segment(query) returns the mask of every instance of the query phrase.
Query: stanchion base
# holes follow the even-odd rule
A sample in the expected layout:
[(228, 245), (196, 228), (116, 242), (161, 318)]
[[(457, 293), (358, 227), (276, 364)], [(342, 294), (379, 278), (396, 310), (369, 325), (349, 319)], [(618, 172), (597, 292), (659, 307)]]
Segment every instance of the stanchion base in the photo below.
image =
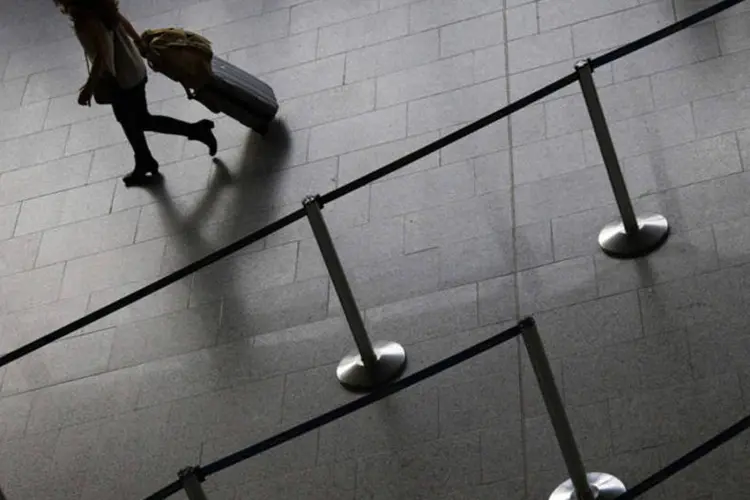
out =
[[(623, 483), (618, 479), (610, 474), (602, 473), (588, 473), (587, 478), (593, 494), (593, 497), (597, 500), (613, 500), (625, 493), (626, 489)], [(579, 500), (571, 480), (567, 480), (559, 486), (555, 490), (550, 497), (550, 500)]]
[(623, 222), (613, 222), (604, 227), (599, 235), (599, 245), (606, 254), (613, 257), (622, 259), (642, 257), (659, 248), (666, 240), (669, 234), (669, 225), (667, 219), (660, 215), (648, 215), (637, 218), (639, 230), (633, 234), (627, 234)]
[(359, 352), (355, 351), (344, 357), (337, 368), (337, 378), (344, 387), (353, 391), (366, 391), (391, 381), (399, 377), (405, 369), (406, 361), (406, 354), (404, 348), (398, 343), (387, 341), (373, 342), (373, 349), (376, 355), (377, 361), (372, 371), (365, 368)]

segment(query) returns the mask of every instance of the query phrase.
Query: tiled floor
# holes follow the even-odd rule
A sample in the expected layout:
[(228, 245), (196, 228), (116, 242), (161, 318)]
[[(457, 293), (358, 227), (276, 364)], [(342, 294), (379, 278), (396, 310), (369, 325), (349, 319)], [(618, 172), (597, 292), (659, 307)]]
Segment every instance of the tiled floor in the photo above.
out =
[[(617, 214), (580, 93), (573, 86), (516, 115), (328, 206), (324, 211), (372, 337), (405, 343), (413, 371), (501, 330), (526, 313), (537, 317), (589, 469), (613, 472), (631, 485), (749, 411), (750, 253), (750, 2), (596, 72), (596, 77), (636, 209), (667, 215), (675, 232), (662, 250), (637, 262), (615, 262), (597, 251), (596, 233)], [(224, 167), (215, 167), (200, 146), (170, 137), (150, 138), (167, 178), (163, 193), (125, 188), (119, 179), (131, 167), (131, 154), (107, 107), (78, 108), (74, 96), (86, 72), (78, 45), (49, 0), (1, 0), (0, 25), (0, 352), (5, 352), (91, 311), (299, 207), (302, 198), (343, 184), (571, 71), (576, 60), (615, 47), (711, 4), (715, 0), (121, 0), (138, 29), (178, 25), (205, 32), (221, 55), (272, 83), (282, 103), (279, 123), (264, 141), (226, 117), (216, 119)], [(0, 370), (0, 485), (10, 500), (112, 500), (141, 498), (173, 480), (182, 466), (208, 462), (352, 399), (335, 381), (334, 365), (353, 344), (307, 223), (302, 220), (231, 258)], [(515, 341), (408, 391), (216, 476), (205, 484), (210, 500), (271, 499), (544, 499), (566, 475), (527, 358)], [(750, 436), (744, 436), (647, 496), (654, 499), (749, 499)], [(209, 114), (167, 79), (153, 75), (147, 89), (155, 110), (193, 120)]]

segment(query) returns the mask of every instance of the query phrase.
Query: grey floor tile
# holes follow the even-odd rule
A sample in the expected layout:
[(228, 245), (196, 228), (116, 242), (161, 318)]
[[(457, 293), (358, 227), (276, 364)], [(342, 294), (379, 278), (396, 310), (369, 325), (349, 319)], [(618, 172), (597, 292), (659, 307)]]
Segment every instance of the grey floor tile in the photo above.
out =
[(137, 371), (122, 371), (103, 374), (43, 389), (34, 393), (27, 431), (33, 433), (50, 431), (64, 427), (81, 424), (128, 412), (134, 409), (138, 397), (140, 378)]
[(651, 334), (685, 328), (692, 324), (714, 322), (719, 325), (728, 317), (737, 319), (745, 317), (745, 312), (741, 274), (730, 268), (699, 276), (684, 279), (643, 289), (639, 291), (644, 330), (646, 334)]
[(31, 408), (31, 394), (24, 394), (10, 397), (5, 397), (0, 400), (0, 415), (2, 415), (4, 424), (0, 438), (0, 442), (4, 442), (21, 438), (24, 434)]
[(408, 128), (409, 136), (445, 128), (450, 125), (477, 119), (486, 114), (488, 103), (492, 103), (492, 108), (499, 108), (507, 103), (506, 94), (506, 80), (492, 75), (490, 81), (467, 86), (454, 90), (410, 101), (408, 105), (409, 121)]
[(50, 304), (56, 301), (60, 292), (64, 269), (62, 263), (19, 273), (0, 278), (0, 315)]
[[(439, 287), (439, 254), (437, 250), (430, 250), (404, 256), (381, 263), (369, 266), (347, 270), (348, 277), (355, 298), (360, 308), (368, 308), (390, 303), (436, 291)], [(329, 307), (329, 314), (340, 314), (341, 308), (336, 292), (331, 287)]]
[(695, 445), (732, 423), (744, 413), (744, 409), (737, 406), (737, 401), (741, 398), (739, 381), (736, 375), (730, 375), (693, 381), (664, 389), (653, 390), (633, 396), (615, 399), (610, 402), (612, 425), (613, 447), (617, 452), (633, 451), (652, 446), (679, 441), (688, 446)]
[(713, 228), (715, 237), (719, 261), (723, 265), (731, 265), (744, 264), (750, 261), (750, 233), (750, 219), (746, 218), (742, 218), (715, 224)]
[(637, 6), (639, 0), (628, 0), (621, 2), (614, 0), (607, 0), (599, 2), (592, 0), (564, 0), (560, 2), (556, 2), (552, 0), (542, 0), (538, 6), (540, 28), (545, 31), (568, 25), (576, 24), (591, 18), (598, 17)]
[(0, 140), (4, 140), (14, 138), (41, 131), (43, 127), (44, 117), (46, 116), (48, 108), (48, 102), (40, 102), (10, 110), (4, 111), (0, 111)]
[(379, 6), (379, 2), (375, 0), (358, 1), (346, 0), (314, 0), (293, 7), (291, 11), (291, 33), (297, 33), (337, 23), (376, 12)]
[(264, 496), (277, 496), (292, 499), (308, 498), (312, 500), (351, 500), (355, 499), (356, 475), (356, 464), (348, 463), (339, 463), (305, 470), (289, 468), (288, 474), (269, 480), (251, 482), (243, 485), (237, 497), (238, 500), (258, 498)]
[(30, 391), (36, 389), (105, 372), (107, 368), (107, 362), (113, 343), (113, 332), (105, 331), (99, 333), (75, 337), (61, 341), (22, 359), (9, 367), (4, 379), (1, 392), (8, 394)]
[(108, 368), (115, 369), (132, 366), (212, 346), (216, 341), (218, 333), (220, 310), (217, 304), (186, 310), (119, 326), (108, 332), (112, 337), (111, 352), (108, 356)]
[[(410, 137), (359, 151), (344, 154), (339, 157), (339, 164), (338, 181), (340, 185), (354, 180), (404, 156), (436, 140), (440, 135), (436, 132), (431, 132), (414, 137)], [(439, 165), (439, 153), (434, 153), (408, 166), (396, 171), (383, 180), (386, 180), (433, 168)]]
[(408, 254), (426, 249), (446, 246), (453, 243), (481, 237), (491, 237), (511, 228), (510, 197), (508, 191), (504, 190), (476, 197), (463, 201), (412, 214), (405, 218), (405, 249)]
[(31, 234), (33, 235), (20, 236), (12, 239), (8, 239), (0, 242), (0, 276), (6, 276), (30, 270), (34, 267), (34, 260), (39, 250), (41, 238), (39, 234)]
[(628, 10), (585, 21), (573, 27), (573, 39), (576, 55), (588, 54), (613, 48), (622, 45), (663, 27), (674, 21), (674, 13), (672, 5), (666, 2), (655, 2), (641, 5)]
[(358, 472), (357, 490), (362, 497), (377, 499), (394, 498), (402, 499), (409, 498), (418, 499), (435, 498), (447, 491), (460, 489), (480, 484), (481, 479), (477, 465), (482, 461), (478, 435), (470, 435), (464, 437), (442, 440), (392, 454), (382, 454), (358, 461)]
[(747, 121), (750, 91), (744, 90), (734, 92), (695, 101), (693, 105), (697, 133), (701, 137), (706, 137), (744, 128)]
[(20, 235), (28, 234), (46, 230), (61, 225), (73, 223), (106, 215), (110, 210), (115, 188), (115, 181), (104, 181), (36, 198), (26, 200), (20, 207), (15, 234)]
[(318, 40), (317, 55), (323, 57), (343, 53), (384, 42), (393, 39), (408, 35), (408, 7), (404, 7), (385, 10), (377, 13), (321, 28)]
[(314, 94), (303, 96), (285, 103), (282, 111), (285, 123), (291, 130), (297, 130), (307, 128), (325, 123), (333, 122), (370, 111), (375, 108), (375, 81), (368, 80), (338, 87)]
[(314, 60), (316, 51), (317, 31), (310, 31), (301, 34), (264, 43), (254, 47), (234, 51), (229, 54), (229, 62), (257, 73), (265, 73), (293, 66)]
[(456, 285), (474, 282), (509, 274), (515, 270), (513, 248), (513, 235), (512, 231), (506, 231), (468, 240), (448, 244), (441, 247), (441, 265), (440, 276), (442, 285)]
[(225, 298), (223, 307), (222, 328), (222, 339), (253, 336), (271, 332), (324, 319), (327, 314), (330, 293), (328, 277), (321, 277), (302, 282), (291, 283), (283, 286), (267, 288), (242, 296), (232, 295)]
[(573, 58), (573, 39), (570, 28), (563, 28), (555, 31), (546, 32), (515, 40), (508, 43), (508, 61), (510, 73), (519, 73), (539, 67), (548, 65)]
[(516, 315), (517, 307), (516, 303), (515, 280), (513, 276), (505, 276), (478, 283), (478, 316), (480, 325), (486, 325), (508, 320), (513, 319)]
[(484, 156), (475, 158), (472, 161), (474, 168), (477, 195), (482, 195), (507, 189), (510, 185), (511, 171), (510, 151), (502, 151)]
[(585, 211), (610, 204), (613, 199), (606, 171), (603, 166), (596, 166), (553, 177), (548, 178), (518, 186), (515, 191), (516, 217), (516, 225), (526, 225)]
[(458, 6), (446, 0), (423, 0), (423, 1), (412, 3), (410, 13), (410, 28), (412, 32), (423, 31), (429, 29), (500, 10), (500, 6), (495, 2), (487, 0), (470, 0), (465, 2)]
[(239, 0), (208, 0), (199, 2), (191, 2), (178, 12), (181, 24), (185, 26), (190, 26), (196, 29), (203, 29), (211, 27), (218, 26), (231, 21), (261, 14), (263, 10), (262, 2), (246, 2)]
[(52, 161), (61, 158), (64, 153), (65, 145), (69, 131), (68, 127), (61, 128), (37, 133), (0, 142), (0, 171), (5, 172), (24, 167)]
[[(610, 456), (612, 449), (612, 439), (610, 427), (609, 405), (605, 402), (586, 406), (569, 406), (568, 411), (570, 422), (582, 455), (587, 460)], [(549, 416), (545, 415), (525, 419), (525, 433), (527, 437), (526, 454), (529, 470), (533, 472), (556, 469), (563, 465), (562, 456), (557, 443)]]
[(410, 344), (471, 329), (477, 327), (477, 291), (475, 285), (466, 285), (370, 309), (366, 310), (366, 325), (370, 335), (374, 339), (396, 341), (400, 343)]
[(593, 259), (587, 258), (578, 258), (552, 264), (518, 273), (519, 306), (522, 314), (527, 314), (573, 304), (580, 301), (590, 300), (596, 297), (596, 291), (595, 272)]
[[(0, 207), (0, 240), (10, 239), (14, 234), (17, 228), (19, 215), (21, 208), (21, 204), (19, 203), (12, 204)], [(19, 232), (18, 234), (24, 234)]]
[(440, 28), (440, 53), (442, 57), (448, 57), (458, 54), (495, 45), (501, 44), (505, 41), (504, 14), (502, 11), (473, 18)]
[(48, 230), (44, 232), (36, 261), (37, 266), (42, 266), (73, 259), (130, 245), (134, 242), (140, 209), (132, 209), (115, 213), (111, 215), (72, 224)]
[(288, 10), (278, 10), (266, 14), (237, 19), (213, 28), (205, 29), (203, 33), (211, 42), (216, 53), (223, 53), (285, 37), (289, 33), (290, 15)]
[(511, 40), (525, 37), (535, 35), (539, 33), (539, 19), (538, 6), (534, 3), (528, 3), (507, 9), (508, 29), (508, 39)]
[(310, 136), (309, 157), (311, 161), (330, 157), (405, 138), (406, 134), (406, 105), (400, 105), (363, 114), (313, 128)]
[[(500, 121), (481, 130), (448, 146), (441, 150), (441, 163), (445, 165), (454, 163), (468, 159), (476, 158), (507, 149), (509, 144), (508, 124), (504, 121)], [(457, 130), (467, 124), (459, 124), (441, 131), (443, 136), (445, 136)], [(500, 97), (500, 104), (505, 102), (504, 97)]]
[(426, 210), (441, 205), (471, 198), (475, 195), (475, 181), (474, 172), (470, 164), (464, 162), (455, 164), (382, 181), (371, 186), (371, 218), (376, 219), (387, 218)]
[[(134, 166), (132, 150), (127, 143), (122, 143), (95, 150), (88, 181), (95, 182), (123, 176), (130, 172)], [(172, 163), (181, 159), (185, 143), (184, 138), (178, 136), (154, 135), (147, 138), (155, 158), (162, 164)]]
[(439, 35), (437, 29), (377, 44), (373, 46), (360, 49), (349, 52), (346, 57), (346, 73), (345, 82), (349, 83), (392, 73), (417, 65), (427, 64), (438, 59), (439, 55)]
[(565, 381), (565, 395), (567, 403), (574, 406), (606, 401), (613, 397), (622, 397), (636, 394), (645, 390), (654, 390), (692, 382), (691, 359), (692, 350), (688, 345), (688, 339), (682, 332), (647, 337), (627, 342), (610, 345), (586, 354), (568, 357), (563, 360), (563, 377)]
[(719, 42), (722, 53), (725, 54), (736, 52), (750, 48), (746, 32), (743, 28), (742, 23), (748, 19), (748, 14), (744, 13), (736, 16), (718, 20), (716, 22), (716, 28), (719, 38)]
[(274, 89), (278, 99), (283, 101), (297, 97), (329, 89), (341, 85), (344, 77), (345, 65), (345, 57), (342, 53), (334, 56), (271, 73), (263, 76), (263, 80)]
[(0, 202), (6, 204), (85, 185), (92, 158), (92, 154), (83, 154), (56, 160), (51, 162), (7, 172), (0, 177)]
[(514, 181), (517, 185), (529, 183), (583, 169), (587, 166), (584, 154), (583, 140), (580, 132), (574, 133), (521, 146), (516, 146), (513, 150), (514, 172)]

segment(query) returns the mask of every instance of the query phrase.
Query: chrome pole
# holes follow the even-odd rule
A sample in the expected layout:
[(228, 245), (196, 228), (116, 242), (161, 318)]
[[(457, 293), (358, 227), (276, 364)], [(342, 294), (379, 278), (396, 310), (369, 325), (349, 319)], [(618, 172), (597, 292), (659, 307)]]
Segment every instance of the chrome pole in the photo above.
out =
[(621, 221), (610, 223), (599, 234), (599, 244), (603, 251), (611, 256), (621, 258), (634, 258), (644, 256), (661, 246), (667, 239), (669, 232), (669, 226), (666, 218), (658, 214), (639, 217), (635, 214), (622, 172), (593, 77), (593, 70), (589, 60), (577, 62), (576, 67), (583, 95), (618, 208), (620, 213)]
[(388, 341), (372, 343), (369, 338), (362, 318), (321, 211), (320, 196), (308, 196), (303, 201), (308, 220), (342, 307), (356, 345), (358, 349), (344, 357), (337, 368), (337, 376), (342, 385), (352, 390), (368, 390), (397, 378), (404, 371), (406, 360), (405, 350), (397, 343)]
[(603, 473), (595, 473), (587, 474), (561, 397), (555, 382), (553, 373), (534, 319), (528, 318), (522, 322), (522, 336), (546, 407), (570, 478), (559, 486), (551, 495), (550, 500), (612, 500), (626, 491), (623, 483), (613, 476)]

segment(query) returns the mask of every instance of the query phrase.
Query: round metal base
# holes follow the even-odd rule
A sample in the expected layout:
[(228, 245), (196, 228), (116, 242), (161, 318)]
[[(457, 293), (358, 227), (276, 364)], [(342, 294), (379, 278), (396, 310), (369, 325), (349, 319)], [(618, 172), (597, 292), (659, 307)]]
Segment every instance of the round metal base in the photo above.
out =
[(403, 373), (406, 365), (406, 354), (404, 348), (398, 343), (387, 341), (373, 342), (373, 346), (377, 359), (374, 369), (371, 371), (366, 368), (358, 351), (353, 352), (344, 357), (337, 367), (337, 378), (344, 387), (353, 391), (366, 391), (396, 379)]
[(633, 234), (626, 233), (623, 222), (613, 222), (604, 227), (600, 233), (598, 241), (600, 246), (605, 253), (610, 256), (623, 259), (642, 257), (659, 248), (666, 240), (669, 234), (669, 225), (667, 219), (660, 215), (648, 215), (637, 218), (639, 230)]
[[(625, 493), (626, 489), (623, 483), (618, 479), (610, 474), (602, 473), (588, 473), (587, 478), (593, 494), (593, 497), (597, 500), (612, 500)], [(569, 479), (560, 485), (550, 496), (550, 500), (579, 500), (571, 480)]]

